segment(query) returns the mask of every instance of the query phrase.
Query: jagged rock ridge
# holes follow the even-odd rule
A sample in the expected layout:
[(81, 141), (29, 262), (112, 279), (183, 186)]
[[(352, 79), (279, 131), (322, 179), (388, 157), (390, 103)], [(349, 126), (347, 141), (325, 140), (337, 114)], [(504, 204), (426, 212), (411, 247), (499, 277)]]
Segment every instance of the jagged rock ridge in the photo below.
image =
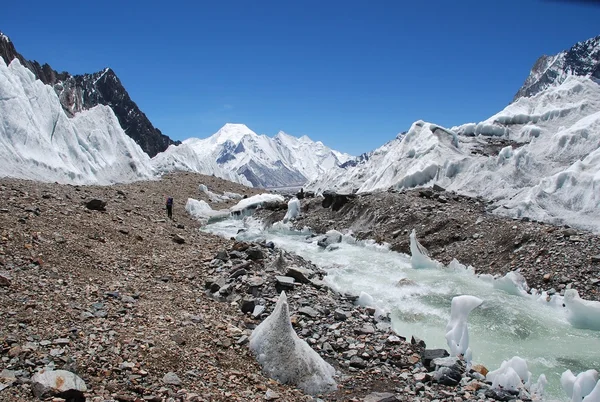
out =
[(67, 72), (57, 72), (48, 64), (41, 65), (36, 61), (27, 60), (19, 53), (8, 37), (0, 32), (0, 54), (7, 65), (15, 58), (30, 70), (45, 84), (52, 85), (60, 100), (64, 110), (71, 118), (76, 113), (93, 107), (100, 104), (109, 106), (113, 111), (126, 134), (130, 137), (151, 157), (164, 150), (171, 144), (180, 144), (180, 141), (174, 141), (153, 126), (147, 117), (130, 97), (117, 76), (112, 69), (108, 68), (92, 74), (72, 75)]
[(562, 83), (569, 74), (581, 76), (588, 76), (600, 79), (600, 35), (582, 42), (579, 42), (569, 49), (553, 56), (543, 55), (537, 60), (532, 69), (529, 76), (514, 98), (516, 100), (522, 97), (530, 97), (548, 88), (548, 87)]

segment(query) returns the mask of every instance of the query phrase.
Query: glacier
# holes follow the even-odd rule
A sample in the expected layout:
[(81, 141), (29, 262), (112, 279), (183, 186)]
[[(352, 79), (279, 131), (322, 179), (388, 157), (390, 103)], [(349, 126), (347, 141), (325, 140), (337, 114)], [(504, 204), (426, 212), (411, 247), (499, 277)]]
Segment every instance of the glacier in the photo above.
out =
[[(597, 213), (600, 201), (600, 86), (594, 78), (569, 75), (558, 83), (530, 97), (520, 98), (495, 115), (480, 123), (471, 123), (449, 129), (422, 121), (415, 122), (408, 131), (371, 153), (354, 165), (330, 169), (326, 174), (307, 184), (304, 188), (320, 193), (326, 190), (342, 192), (361, 192), (381, 191), (391, 188), (399, 190), (437, 184), (448, 190), (471, 196), (482, 196), (494, 202), (491, 206), (497, 214), (512, 217), (527, 217), (556, 224), (566, 224), (595, 231), (600, 231), (600, 217)], [(509, 144), (496, 152), (486, 149), (498, 138)]]
[(150, 179), (157, 176), (149, 158), (135, 142), (125, 134), (112, 110), (106, 106), (100, 105), (69, 118), (65, 113), (54, 90), (35, 78), (34, 74), (15, 59), (8, 66), (0, 60), (0, 153), (0, 177), (14, 177), (41, 181), (77, 184), (108, 184)]

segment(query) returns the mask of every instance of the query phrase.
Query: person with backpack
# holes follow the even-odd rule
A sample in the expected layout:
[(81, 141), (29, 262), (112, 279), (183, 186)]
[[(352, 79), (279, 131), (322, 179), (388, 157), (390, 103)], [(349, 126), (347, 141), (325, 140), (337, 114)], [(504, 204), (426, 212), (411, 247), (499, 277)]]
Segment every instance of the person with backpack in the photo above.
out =
[(168, 218), (172, 219), (172, 212), (173, 202), (173, 198), (169, 196), (166, 201), (166, 206), (167, 214)]

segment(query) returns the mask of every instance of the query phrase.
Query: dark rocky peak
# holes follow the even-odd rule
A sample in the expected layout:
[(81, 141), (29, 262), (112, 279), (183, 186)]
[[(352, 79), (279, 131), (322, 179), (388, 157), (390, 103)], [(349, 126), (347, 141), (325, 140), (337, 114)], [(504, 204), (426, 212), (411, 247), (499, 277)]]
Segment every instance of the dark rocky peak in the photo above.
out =
[(544, 55), (537, 60), (524, 84), (514, 97), (513, 101), (523, 97), (530, 97), (542, 91), (551, 86), (562, 83), (569, 74), (581, 76), (587, 76), (595, 78), (600, 78), (600, 36), (579, 42), (569, 49), (553, 56)]
[(44, 84), (52, 85), (67, 115), (72, 117), (77, 113), (91, 108), (100, 104), (111, 107), (125, 133), (141, 146), (143, 151), (152, 157), (165, 150), (171, 144), (179, 145), (181, 141), (174, 141), (153, 126), (147, 117), (130, 97), (120, 80), (112, 69), (107, 68), (92, 74), (72, 75), (67, 72), (58, 72), (54, 70), (47, 64), (40, 65), (37, 61), (29, 61), (17, 52), (11, 40), (5, 35), (0, 32), (0, 54), (7, 65), (16, 58), (25, 66), (35, 74), (36, 78), (41, 80)]

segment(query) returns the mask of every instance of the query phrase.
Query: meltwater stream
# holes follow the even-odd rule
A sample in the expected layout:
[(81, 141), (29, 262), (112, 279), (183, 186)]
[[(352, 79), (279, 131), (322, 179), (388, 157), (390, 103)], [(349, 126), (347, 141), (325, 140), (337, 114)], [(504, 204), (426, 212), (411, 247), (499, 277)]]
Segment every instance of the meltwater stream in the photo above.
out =
[[(526, 359), (534, 381), (543, 373), (548, 377), (546, 396), (553, 400), (567, 400), (560, 386), (560, 376), (567, 368), (576, 373), (593, 368), (600, 370), (600, 331), (574, 329), (567, 320), (563, 306), (551, 306), (525, 297), (511, 295), (493, 287), (491, 283), (465, 270), (413, 269), (410, 264), (410, 257), (367, 242), (356, 242), (346, 237), (336, 250), (327, 251), (318, 246), (315, 239), (308, 239), (307, 233), (296, 232), (278, 224), (273, 228), (263, 231), (259, 222), (247, 217), (244, 221), (229, 219), (207, 225), (204, 230), (227, 237), (250, 241), (264, 239), (287, 251), (300, 255), (328, 272), (326, 282), (333, 288), (344, 293), (359, 294), (364, 291), (374, 298), (376, 306), (390, 312), (393, 327), (398, 334), (409, 338), (413, 335), (424, 340), (429, 348), (446, 348), (445, 328), (450, 316), (450, 306), (452, 297), (465, 294), (477, 296), (485, 302), (469, 315), (470, 346), (473, 352), (473, 361), (484, 365), (491, 371), (497, 369), (503, 361), (517, 355)], [(398, 282), (405, 277), (416, 283), (398, 287)], [(238, 234), (239, 229), (246, 230)]]

